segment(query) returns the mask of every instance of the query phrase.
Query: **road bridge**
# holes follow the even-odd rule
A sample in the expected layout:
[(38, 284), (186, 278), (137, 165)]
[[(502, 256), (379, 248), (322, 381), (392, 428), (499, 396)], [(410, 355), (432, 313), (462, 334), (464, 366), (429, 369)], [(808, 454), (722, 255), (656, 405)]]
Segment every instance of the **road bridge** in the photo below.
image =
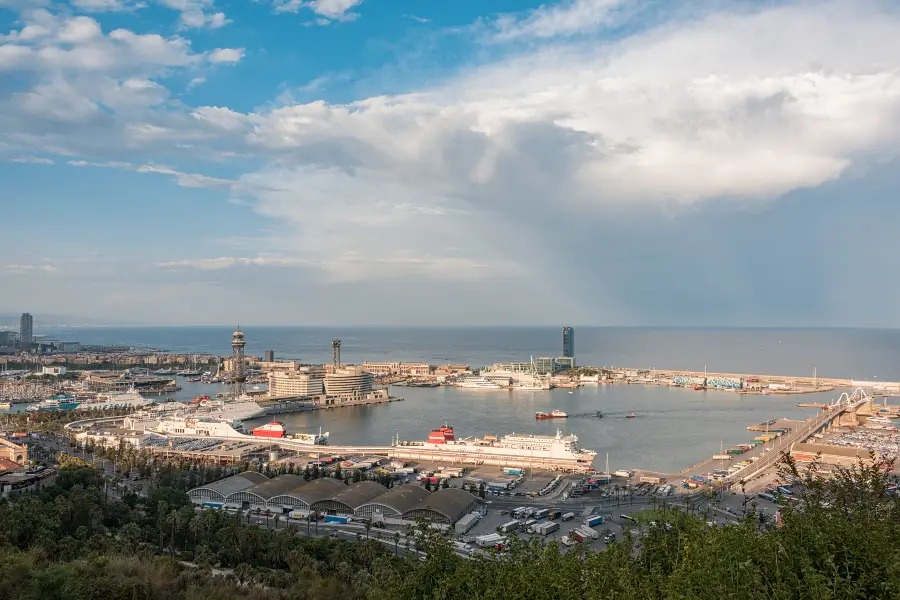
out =
[(788, 452), (794, 443), (802, 442), (837, 419), (839, 424), (846, 415), (850, 415), (855, 420), (859, 414), (871, 414), (872, 398), (862, 388), (858, 388), (851, 394), (844, 393), (815, 417), (807, 421), (796, 429), (783, 435), (776, 439), (774, 447), (751, 464), (727, 476), (724, 481), (729, 482), (749, 481), (771, 467), (779, 461), (783, 452)]

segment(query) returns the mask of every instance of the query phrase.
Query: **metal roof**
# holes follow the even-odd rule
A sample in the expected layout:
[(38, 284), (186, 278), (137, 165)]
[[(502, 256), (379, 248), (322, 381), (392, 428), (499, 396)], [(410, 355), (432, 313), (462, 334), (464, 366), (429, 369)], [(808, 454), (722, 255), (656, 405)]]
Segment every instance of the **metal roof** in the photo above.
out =
[(452, 521), (455, 521), (466, 513), (476, 501), (475, 496), (468, 492), (457, 488), (445, 488), (437, 491), (431, 494), (416, 508), (426, 508), (442, 514)]
[(218, 493), (225, 497), (237, 492), (244, 491), (268, 480), (266, 476), (254, 471), (247, 471), (211, 483), (195, 489), (208, 489)]
[(288, 474), (283, 474), (259, 484), (245, 491), (252, 493), (266, 500), (281, 495), (294, 495), (299, 489), (307, 484), (306, 480), (298, 475)]
[(380, 504), (391, 508), (402, 514), (407, 511), (422, 505), (424, 499), (432, 494), (422, 487), (414, 485), (401, 485), (390, 489), (378, 496), (365, 503), (366, 504)]
[(869, 456), (869, 451), (864, 449), (811, 443), (794, 443), (791, 449), (792, 452), (798, 452), (812, 454), (820, 453), (824, 456), (836, 456), (848, 458), (858, 458), (867, 459)]
[(387, 492), (387, 487), (373, 481), (361, 481), (352, 484), (345, 489), (334, 495), (331, 500), (341, 503), (354, 509)]
[(307, 505), (311, 505), (316, 502), (328, 499), (348, 488), (342, 481), (332, 478), (326, 477), (312, 480), (292, 495), (304, 501)]

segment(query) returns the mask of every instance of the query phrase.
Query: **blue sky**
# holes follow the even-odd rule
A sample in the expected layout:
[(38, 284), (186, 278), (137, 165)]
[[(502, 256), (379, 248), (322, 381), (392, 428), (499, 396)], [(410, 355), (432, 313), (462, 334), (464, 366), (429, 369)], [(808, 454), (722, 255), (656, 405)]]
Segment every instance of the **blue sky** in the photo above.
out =
[(897, 147), (900, 111), (900, 10), (889, 0), (703, 1), (684, 6), (662, 0), (609, 0), (437, 2), (430, 0), (74, 0), (0, 0), (0, 313), (67, 314), (115, 322), (190, 324), (547, 324), (801, 326), (896, 326), (900, 314), (895, 256), (900, 252)]

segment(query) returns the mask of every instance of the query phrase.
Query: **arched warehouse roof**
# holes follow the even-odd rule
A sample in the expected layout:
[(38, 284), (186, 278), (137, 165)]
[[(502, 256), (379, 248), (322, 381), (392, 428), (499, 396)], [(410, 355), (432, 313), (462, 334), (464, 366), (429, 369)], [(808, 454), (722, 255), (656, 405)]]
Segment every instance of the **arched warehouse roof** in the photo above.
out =
[(283, 474), (263, 482), (248, 489), (232, 493), (225, 499), (228, 504), (236, 504), (246, 502), (259, 506), (265, 506), (269, 500), (275, 497), (284, 495), (291, 496), (295, 495), (297, 491), (307, 483), (305, 479), (297, 475), (289, 474)]
[(333, 512), (344, 514), (353, 514), (356, 508), (383, 494), (387, 491), (386, 487), (373, 481), (361, 481), (352, 484), (330, 497), (317, 501), (311, 507), (315, 510)]
[(189, 497), (196, 502), (211, 502), (224, 503), (227, 497), (237, 492), (247, 490), (261, 483), (268, 481), (267, 477), (257, 472), (251, 471), (246, 471), (193, 489), (188, 492)]
[(432, 494), (420, 486), (412, 485), (401, 485), (390, 489), (384, 493), (357, 507), (355, 513), (356, 515), (370, 517), (377, 513), (393, 518), (402, 518), (404, 513), (422, 505), (423, 501)]
[(472, 511), (478, 500), (469, 492), (455, 488), (448, 488), (439, 490), (431, 494), (417, 506), (403, 513), (403, 519), (413, 519), (421, 517), (438, 522), (454, 523), (467, 513)]

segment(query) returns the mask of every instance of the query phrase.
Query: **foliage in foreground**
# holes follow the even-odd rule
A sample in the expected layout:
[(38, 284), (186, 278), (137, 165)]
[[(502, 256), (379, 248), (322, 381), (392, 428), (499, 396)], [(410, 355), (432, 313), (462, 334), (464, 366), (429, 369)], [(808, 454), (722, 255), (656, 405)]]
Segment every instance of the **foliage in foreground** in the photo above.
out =
[[(372, 600), (455, 599), (503, 600), (582, 599), (789, 599), (900, 598), (900, 503), (888, 494), (882, 466), (874, 461), (837, 473), (826, 483), (811, 470), (802, 472), (788, 460), (784, 468), (802, 502), (782, 509), (782, 527), (762, 527), (753, 509), (738, 525), (709, 528), (705, 522), (673, 509), (654, 513), (655, 527), (645, 521), (608, 550), (597, 554), (577, 548), (565, 554), (554, 544), (514, 542), (511, 552), (467, 560), (454, 554), (447, 539), (423, 528), (427, 561), (396, 558), (374, 542), (352, 544), (330, 539), (304, 540), (288, 528), (275, 532), (255, 527), (215, 511), (195, 512), (180, 492), (165, 488), (152, 490), (150, 499), (105, 503), (89, 469), (69, 469), (60, 479), (60, 488), (37, 499), (22, 499), (0, 505), (0, 598), (20, 599), (87, 598), (119, 599), (368, 598)], [(215, 574), (209, 564), (229, 573), (225, 578)], [(186, 568), (177, 559), (201, 565)]]

